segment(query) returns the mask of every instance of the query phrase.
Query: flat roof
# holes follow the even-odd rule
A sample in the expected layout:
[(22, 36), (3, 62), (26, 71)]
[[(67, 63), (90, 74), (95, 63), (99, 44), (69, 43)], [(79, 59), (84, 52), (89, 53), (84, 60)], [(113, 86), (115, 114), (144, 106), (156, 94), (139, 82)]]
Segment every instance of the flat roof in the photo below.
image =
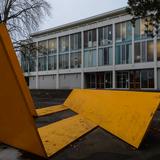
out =
[(39, 36), (37, 35), (41, 35), (51, 32), (56, 32), (56, 31), (65, 29), (79, 25), (80, 25), (94, 21), (108, 17), (108, 18), (116, 15), (126, 13), (126, 7), (122, 7), (124, 8), (121, 8), (107, 12), (93, 16), (92, 16), (88, 18), (83, 19), (69, 23), (55, 27), (44, 30), (39, 31), (31, 34), (32, 37)]

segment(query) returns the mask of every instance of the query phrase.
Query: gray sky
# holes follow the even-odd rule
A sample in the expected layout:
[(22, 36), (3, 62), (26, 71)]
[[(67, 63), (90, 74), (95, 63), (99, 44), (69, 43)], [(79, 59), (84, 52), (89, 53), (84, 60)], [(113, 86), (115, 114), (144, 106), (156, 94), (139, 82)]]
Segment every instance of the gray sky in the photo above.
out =
[(126, 6), (127, 4), (127, 0), (46, 0), (51, 4), (52, 8), (51, 12), (52, 14), (50, 18), (45, 18), (43, 22), (40, 26), (40, 30), (41, 30), (62, 25), (67, 23), (76, 21), (82, 19), (99, 14), (109, 11)]

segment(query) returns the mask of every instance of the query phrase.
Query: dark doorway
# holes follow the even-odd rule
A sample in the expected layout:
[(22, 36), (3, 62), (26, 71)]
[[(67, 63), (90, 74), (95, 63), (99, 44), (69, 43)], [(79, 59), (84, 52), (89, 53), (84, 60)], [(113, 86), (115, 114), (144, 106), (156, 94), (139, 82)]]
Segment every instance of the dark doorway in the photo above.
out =
[(130, 74), (130, 89), (140, 89), (140, 71), (136, 70), (138, 71), (131, 71)]

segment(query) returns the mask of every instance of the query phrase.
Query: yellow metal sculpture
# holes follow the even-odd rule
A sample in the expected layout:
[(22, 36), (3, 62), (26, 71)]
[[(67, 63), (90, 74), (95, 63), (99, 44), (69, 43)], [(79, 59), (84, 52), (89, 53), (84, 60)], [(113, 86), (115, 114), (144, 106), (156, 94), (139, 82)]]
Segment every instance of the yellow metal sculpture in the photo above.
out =
[[(34, 104), (27, 86), (26, 85), (21, 69), (13, 49), (13, 47), (6, 28), (4, 24), (0, 24), (0, 71), (1, 75), (0, 82), (0, 98), (1, 102), (0, 109), (1, 109), (0, 116), (0, 141), (4, 143), (15, 147), (35, 154), (46, 158), (57, 152), (72, 142), (93, 129), (97, 126), (99, 126), (133, 146), (138, 148), (144, 136), (159, 105), (160, 99), (160, 93), (149, 93), (137, 92), (117, 91), (95, 90), (84, 90), (78, 89), (74, 90), (62, 105), (47, 107), (49, 108), (35, 109)], [(42, 116), (68, 109), (68, 108), (77, 113), (77, 115), (48, 125), (37, 129), (32, 116)]]
[[(38, 129), (36, 127), (33, 117), (37, 115), (36, 111), (33, 104), (29, 91), (27, 87), (21, 70), (14, 52), (13, 47), (6, 28), (3, 24), (0, 24), (0, 71), (1, 75), (0, 82), (0, 98), (1, 102), (0, 109), (1, 109), (0, 116), (0, 141), (4, 143), (15, 147), (35, 154), (46, 158), (50, 156), (58, 151), (84, 134), (88, 132), (93, 129), (96, 125), (92, 122), (83, 117), (79, 116), (74, 116)], [(75, 132), (73, 134), (74, 128)], [(45, 110), (48, 111), (48, 109)]]
[(67, 99), (64, 104), (65, 106), (69, 107), (74, 111), (87, 118), (93, 122), (126, 142), (135, 147), (138, 148), (144, 136), (158, 106), (160, 101), (160, 94), (154, 93), (135, 92), (119, 91), (92, 90), (74, 90)]

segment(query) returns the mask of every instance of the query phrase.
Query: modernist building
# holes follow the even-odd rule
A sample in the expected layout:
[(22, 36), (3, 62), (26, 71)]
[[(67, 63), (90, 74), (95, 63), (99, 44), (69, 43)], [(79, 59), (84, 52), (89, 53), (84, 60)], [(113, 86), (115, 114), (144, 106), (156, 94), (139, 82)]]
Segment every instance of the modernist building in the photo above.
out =
[(128, 89), (160, 89), (160, 37), (158, 36), (153, 38), (145, 34), (144, 29), (144, 21), (140, 19), (136, 21), (135, 29), (130, 22), (131, 16), (125, 12), (125, 8), (120, 9), (116, 10), (78, 21), (32, 34), (33, 44), (39, 47), (39, 51), (37, 50), (31, 52), (29, 58), (29, 63), (25, 56), (22, 55), (22, 66), (26, 78), (29, 82), (29, 87), (32, 89), (49, 89), (84, 88), (94, 88), (105, 89), (109, 88)]

